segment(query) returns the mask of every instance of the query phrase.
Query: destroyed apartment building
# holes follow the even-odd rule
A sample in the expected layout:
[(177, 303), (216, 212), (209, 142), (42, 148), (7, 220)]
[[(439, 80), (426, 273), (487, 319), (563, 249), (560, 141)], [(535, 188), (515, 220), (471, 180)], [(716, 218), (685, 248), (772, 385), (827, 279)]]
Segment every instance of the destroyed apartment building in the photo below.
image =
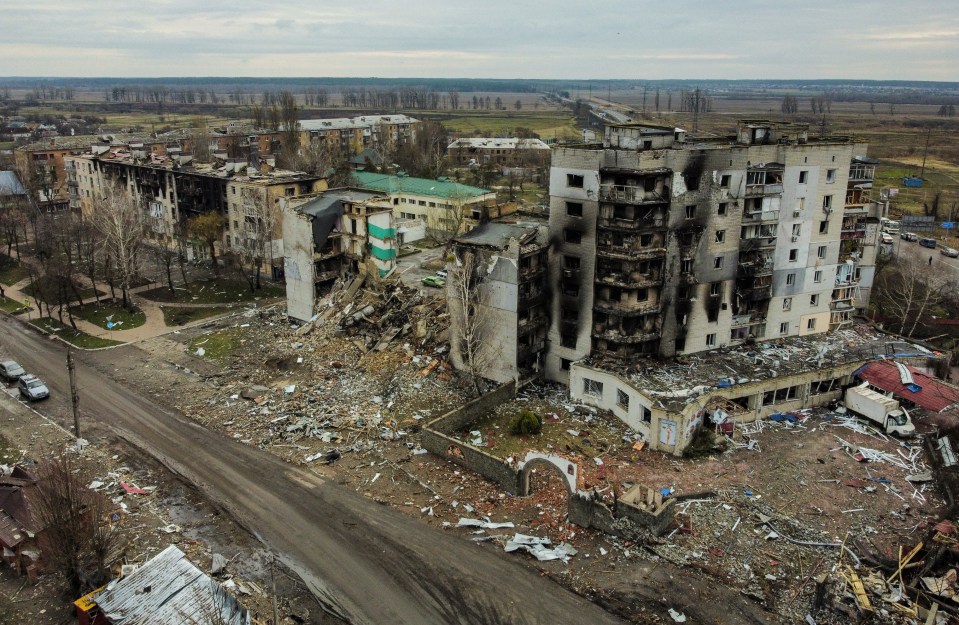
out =
[(317, 300), (338, 279), (346, 280), (360, 276), (372, 275), (380, 279), (393, 271), (398, 253), (397, 234), (391, 202), (385, 194), (357, 188), (344, 188), (284, 200), (282, 228), (288, 317), (303, 322), (313, 319)]
[[(733, 348), (762, 355), (769, 348), (760, 342), (776, 339), (816, 340), (817, 335), (852, 326), (852, 315), (866, 308), (873, 278), (882, 205), (869, 197), (876, 162), (859, 156), (867, 146), (852, 137), (810, 138), (805, 126), (750, 119), (739, 124), (736, 136), (705, 139), (690, 137), (682, 129), (632, 124), (607, 126), (604, 144), (557, 147), (553, 152), (550, 185), (550, 324), (545, 361), (546, 377), (569, 384), (571, 397), (611, 410), (647, 436), (653, 446), (680, 454), (695, 432), (703, 406), (674, 411), (635, 375), (662, 368), (661, 359), (708, 361), (715, 356), (703, 352)], [(856, 366), (824, 376), (814, 373), (829, 364), (810, 360), (794, 373), (811, 377), (801, 384), (781, 377), (772, 394), (808, 394), (811, 383), (836, 378), (846, 381)], [(693, 397), (692, 387), (755, 376), (729, 369), (700, 384), (690, 383), (695, 376), (676, 376), (668, 391)], [(777, 409), (758, 389), (743, 408), (757, 415)], [(844, 342), (831, 334), (822, 340)]]
[[(272, 233), (268, 235), (273, 259), (276, 263), (273, 274), (277, 279), (282, 256), (282, 236), (277, 227), (279, 223), (279, 199), (318, 192), (326, 188), (325, 178), (300, 172), (278, 170), (262, 173), (244, 160), (229, 159), (206, 163), (195, 162), (193, 156), (172, 148), (159, 155), (143, 143), (115, 146), (105, 143), (92, 146), (90, 153), (65, 158), (71, 205), (87, 216), (95, 209), (95, 200), (114, 184), (145, 212), (145, 235), (157, 245), (171, 245), (189, 218), (214, 211), (224, 217), (224, 229), (217, 246), (220, 254), (243, 248), (260, 228), (273, 223)], [(191, 259), (208, 257), (208, 251), (204, 245), (190, 246), (187, 251)]]
[(456, 260), (451, 263), (447, 280), (447, 298), (451, 315), (451, 360), (458, 369), (470, 370), (477, 365), (485, 377), (500, 382), (528, 379), (541, 369), (548, 323), (546, 277), (548, 249), (548, 231), (545, 224), (512, 224), (493, 222), (480, 225), (453, 240), (452, 246)]

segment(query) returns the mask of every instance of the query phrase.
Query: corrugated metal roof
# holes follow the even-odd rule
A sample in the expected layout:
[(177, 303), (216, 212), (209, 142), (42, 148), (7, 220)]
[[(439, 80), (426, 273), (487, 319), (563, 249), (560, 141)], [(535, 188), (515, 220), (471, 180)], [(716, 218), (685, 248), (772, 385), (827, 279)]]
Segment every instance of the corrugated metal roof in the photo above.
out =
[(202, 572), (175, 546), (171, 545), (128, 576), (112, 582), (101, 592), (95, 595), (94, 600), (112, 625), (180, 625), (187, 623), (198, 625), (250, 625), (250, 613), (217, 583)]
[(5, 171), (0, 171), (0, 196), (9, 195), (25, 195), (26, 192), (15, 172), (3, 170)]
[[(872, 385), (891, 393), (899, 398), (906, 399), (927, 410), (939, 412), (959, 402), (959, 390), (914, 367), (904, 365), (913, 378), (913, 384), (908, 386), (902, 380), (902, 376), (895, 363), (887, 361), (878, 361), (868, 365), (859, 372), (858, 376)], [(921, 390), (912, 390), (916, 388)]]
[(360, 186), (393, 194), (405, 194), (438, 197), (446, 199), (457, 198), (469, 199), (493, 193), (491, 190), (460, 184), (455, 182), (366, 172), (354, 172), (354, 177), (359, 181)]

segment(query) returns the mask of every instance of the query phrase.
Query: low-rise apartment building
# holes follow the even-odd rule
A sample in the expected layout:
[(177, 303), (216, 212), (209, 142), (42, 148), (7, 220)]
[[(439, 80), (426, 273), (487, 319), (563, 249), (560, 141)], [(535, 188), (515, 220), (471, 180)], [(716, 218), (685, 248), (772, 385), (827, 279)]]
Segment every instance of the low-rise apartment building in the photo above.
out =
[(451, 162), (460, 166), (475, 166), (493, 164), (502, 167), (539, 167), (550, 164), (550, 146), (538, 139), (522, 138), (489, 138), (467, 137), (454, 140), (447, 148), (447, 153)]

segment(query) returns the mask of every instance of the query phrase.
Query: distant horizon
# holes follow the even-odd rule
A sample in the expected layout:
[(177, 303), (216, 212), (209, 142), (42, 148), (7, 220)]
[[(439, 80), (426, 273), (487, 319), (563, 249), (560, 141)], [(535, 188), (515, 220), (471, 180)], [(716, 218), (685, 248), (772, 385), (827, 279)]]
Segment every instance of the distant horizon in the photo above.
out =
[(807, 0), (801, 7), (752, 1), (720, 3), (709, 0), (680, 0), (668, 6), (649, 0), (611, 0), (591, 4), (575, 0), (523, 3), (506, 0), (487, 0), (482, 4), (453, 0), (425, 0), (402, 4), (385, 0), (369, 0), (361, 6), (334, 1), (286, 0), (276, 3), (242, 0), (225, 3), (198, 3), (194, 0), (133, 3), (114, 0), (34, 0), (4, 6), (5, 35), (0, 44), (3, 71), (17, 77), (68, 77), (161, 78), (187, 71), (194, 77), (268, 77), (278, 74), (307, 78), (319, 75), (342, 77), (483, 77), (488, 80), (614, 80), (670, 80), (672, 76), (703, 76), (675, 80), (773, 80), (742, 76), (790, 76), (792, 80), (824, 80), (821, 76), (838, 76), (840, 80), (959, 82), (959, 10), (940, 0), (914, 0), (907, 6), (896, 0), (867, 0), (855, 3)]

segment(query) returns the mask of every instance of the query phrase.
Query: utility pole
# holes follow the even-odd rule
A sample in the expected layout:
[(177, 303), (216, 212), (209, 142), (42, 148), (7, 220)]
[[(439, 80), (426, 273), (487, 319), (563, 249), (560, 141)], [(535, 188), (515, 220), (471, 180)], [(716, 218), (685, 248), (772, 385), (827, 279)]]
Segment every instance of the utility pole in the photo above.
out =
[(924, 151), (922, 165), (919, 177), (920, 179), (924, 179), (924, 171), (926, 163), (928, 152), (929, 143), (931, 134), (931, 128), (927, 129), (927, 134)]
[(270, 569), (272, 590), (272, 603), (273, 625), (279, 625), (277, 603), (275, 572), (275, 554), (271, 554), (271, 565)]
[(67, 364), (69, 376), (72, 402), (74, 426), (74, 432), (77, 439), (81, 438), (79, 419), (79, 396), (76, 382), (75, 369), (72, 353), (72, 349), (68, 349), (67, 354)]

